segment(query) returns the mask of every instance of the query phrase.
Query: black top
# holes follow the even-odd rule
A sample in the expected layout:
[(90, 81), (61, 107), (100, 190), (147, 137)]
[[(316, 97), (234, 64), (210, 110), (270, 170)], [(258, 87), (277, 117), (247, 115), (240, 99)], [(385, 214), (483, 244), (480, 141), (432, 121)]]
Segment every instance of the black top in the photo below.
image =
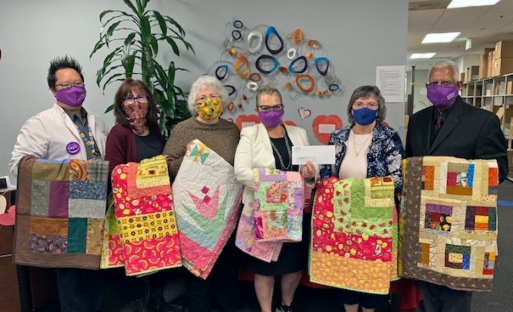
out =
[(137, 155), (137, 163), (144, 159), (156, 156), (161, 155), (164, 147), (164, 143), (160, 140), (157, 134), (156, 135), (152, 129), (147, 136), (142, 136), (136, 135)]
[[(291, 167), (292, 160), (287, 149), (287, 146), (285, 141), (285, 137), (282, 138), (270, 138), (272, 144), (276, 149), (276, 151), (273, 147), (273, 155), (275, 159), (275, 168), (279, 170), (288, 171), (299, 171), (299, 165), (294, 165)], [(292, 149), (293, 144), (287, 134), (286, 134), (289, 144), (290, 149)], [(285, 167), (284, 169), (280, 161), (280, 155)], [(280, 154), (278, 156), (277, 150)]]

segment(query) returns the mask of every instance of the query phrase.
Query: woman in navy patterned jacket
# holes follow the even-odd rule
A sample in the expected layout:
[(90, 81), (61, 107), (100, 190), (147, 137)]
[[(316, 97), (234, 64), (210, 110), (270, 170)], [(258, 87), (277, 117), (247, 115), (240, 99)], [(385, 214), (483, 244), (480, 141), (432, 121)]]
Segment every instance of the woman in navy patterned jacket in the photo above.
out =
[[(335, 145), (336, 161), (334, 165), (324, 165), (320, 167), (320, 176), (321, 180), (331, 177), (337, 177), (341, 179), (350, 178), (362, 178), (392, 176), (395, 186), (395, 194), (400, 195), (403, 185), (401, 163), (405, 155), (402, 143), (397, 131), (392, 128), (382, 124), (386, 114), (385, 100), (376, 86), (363, 86), (356, 89), (353, 93), (347, 108), (348, 118), (350, 125), (335, 131), (331, 135), (329, 145)], [(346, 290), (342, 290), (341, 299), (347, 312), (357, 312), (360, 304), (364, 312), (374, 311), (384, 300), (384, 296)], [(398, 204), (398, 197), (395, 202)]]

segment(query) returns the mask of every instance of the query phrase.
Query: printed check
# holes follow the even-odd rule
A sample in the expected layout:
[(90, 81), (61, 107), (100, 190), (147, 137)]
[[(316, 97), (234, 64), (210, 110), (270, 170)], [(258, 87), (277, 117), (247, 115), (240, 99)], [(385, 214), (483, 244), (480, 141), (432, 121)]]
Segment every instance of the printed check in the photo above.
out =
[(315, 164), (335, 164), (335, 145), (314, 145), (310, 146), (292, 146), (292, 165), (302, 165), (309, 161)]

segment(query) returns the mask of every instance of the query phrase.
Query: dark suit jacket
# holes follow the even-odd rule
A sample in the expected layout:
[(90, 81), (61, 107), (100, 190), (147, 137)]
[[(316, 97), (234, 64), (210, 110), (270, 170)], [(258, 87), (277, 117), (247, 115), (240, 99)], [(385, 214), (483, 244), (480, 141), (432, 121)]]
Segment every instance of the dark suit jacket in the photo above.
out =
[(497, 116), (489, 111), (472, 106), (466, 103), (458, 96), (454, 104), (453, 110), (449, 114), (432, 145), (430, 143), (430, 139), (433, 128), (433, 113), (434, 107), (428, 107), (414, 114), (409, 120), (408, 127), (405, 152), (407, 157), (422, 156), (450, 156), (467, 159), (496, 159), (498, 163), (500, 180), (501, 182), (507, 177), (508, 171), (507, 144)]

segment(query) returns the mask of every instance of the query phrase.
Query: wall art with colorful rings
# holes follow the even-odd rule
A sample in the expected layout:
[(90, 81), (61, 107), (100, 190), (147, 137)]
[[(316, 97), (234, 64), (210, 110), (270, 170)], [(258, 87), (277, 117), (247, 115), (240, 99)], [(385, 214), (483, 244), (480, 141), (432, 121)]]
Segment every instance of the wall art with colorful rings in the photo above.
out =
[[(260, 86), (265, 85), (271, 85), (277, 87), (283, 95), (293, 100), (302, 96), (323, 97), (343, 94), (343, 87), (340, 79), (336, 76), (333, 63), (328, 57), (326, 48), (318, 40), (308, 38), (301, 28), (290, 31), (279, 29), (271, 25), (258, 25), (252, 28), (240, 19), (234, 18), (225, 24), (224, 31), (225, 38), (222, 44), (223, 49), (219, 61), (214, 62), (206, 74), (219, 78), (228, 91), (231, 100), (225, 106), (226, 111), (234, 113), (243, 108), (243, 104), (247, 103), (254, 98)], [(302, 120), (310, 115), (306, 112), (298, 112)]]

